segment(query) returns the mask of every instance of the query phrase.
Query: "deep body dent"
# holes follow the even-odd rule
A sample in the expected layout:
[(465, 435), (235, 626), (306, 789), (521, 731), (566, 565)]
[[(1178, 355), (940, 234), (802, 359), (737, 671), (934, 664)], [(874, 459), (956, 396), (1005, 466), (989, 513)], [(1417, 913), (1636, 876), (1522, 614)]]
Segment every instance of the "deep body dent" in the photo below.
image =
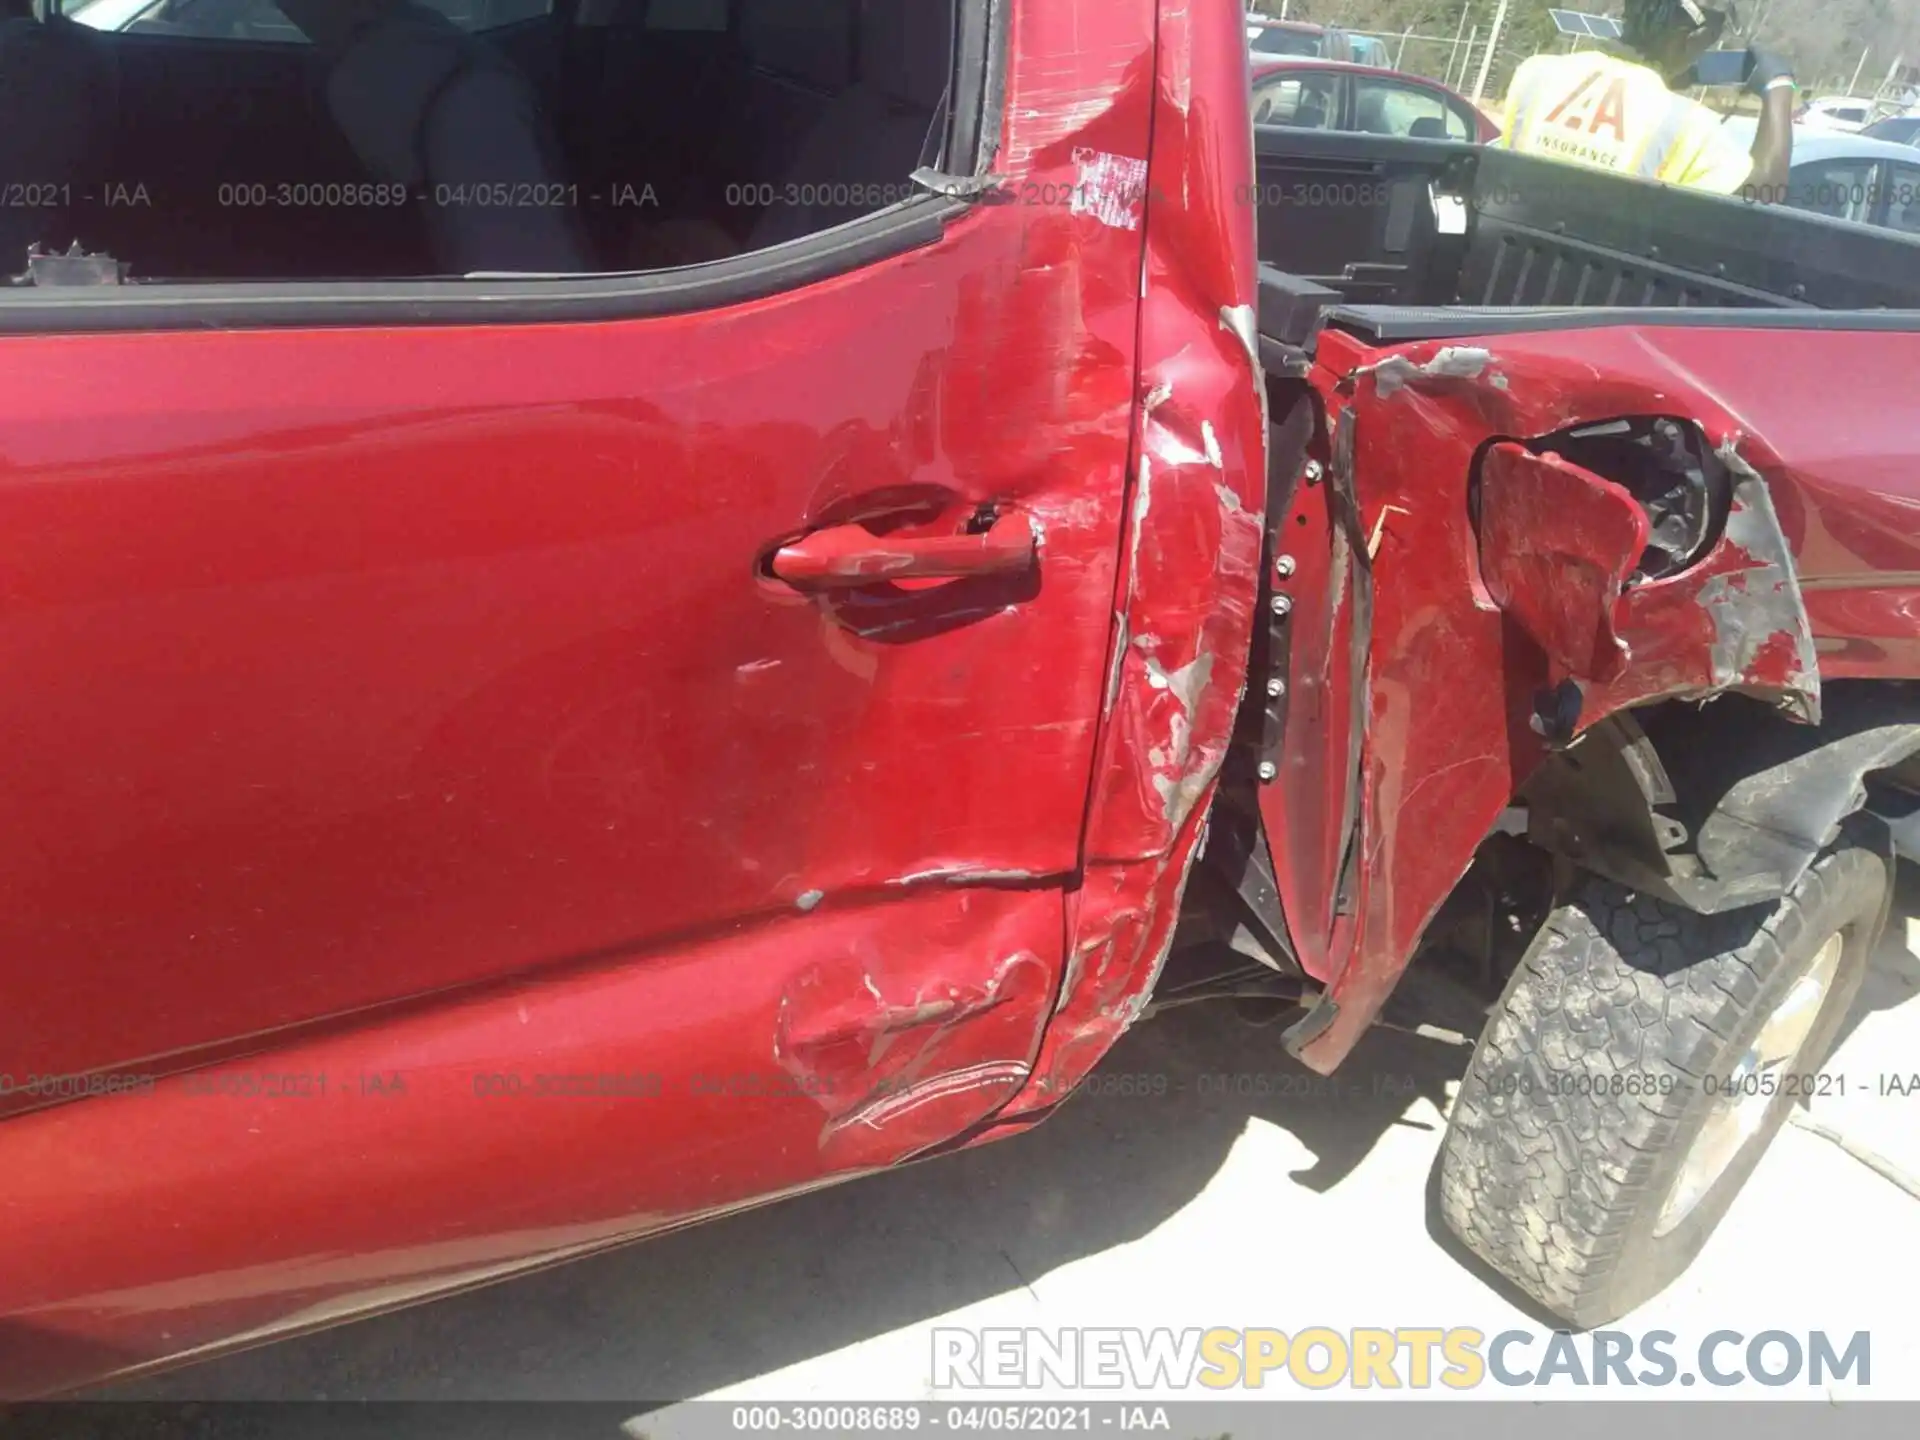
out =
[(1140, 361), (1126, 545), (1115, 598), (1111, 669), (1086, 837), (1084, 884), (1069, 903), (1068, 971), (1030, 1084), (998, 1118), (1012, 1121), (1063, 1100), (1142, 1011), (1171, 944), (1186, 877), (1198, 850), (1244, 686), (1260, 560), (1265, 486), (1265, 395), (1255, 344), (1253, 207), (1240, 202), (1253, 176), (1252, 135), (1246, 121), (1247, 51), (1238, 13), (1228, 6), (1162, 6), (1152, 84), (1153, 143), (1148, 157)]
[(1736, 690), (1767, 698), (1802, 721), (1818, 718), (1820, 676), (1920, 676), (1920, 639), (1911, 625), (1920, 578), (1912, 518), (1920, 504), (1920, 443), (1902, 394), (1920, 352), (1920, 334), (1618, 328), (1522, 334), (1375, 350), (1343, 332), (1323, 335), (1314, 381), (1334, 430), (1351, 414), (1357, 499), (1365, 532), (1379, 537), (1372, 563), (1373, 616), (1350, 924), (1296, 937), (1304, 968), (1327, 983), (1330, 1003), (1289, 1037), (1300, 1058), (1322, 1072), (1343, 1060), (1393, 988), (1437, 908), (1456, 885), (1496, 818), (1549, 752), (1533, 721), (1539, 694), (1566, 675), (1488, 589), (1468, 500), (1477, 464), (1491, 440), (1536, 438), (1625, 415), (1671, 415), (1694, 420), (1734, 474), (1733, 512), (1712, 550), (1685, 573), (1629, 589), (1607, 617), (1629, 657), (1612, 674), (1585, 682), (1579, 730), (1632, 705)]
[[(933, 239), (827, 281), (703, 314), (560, 324), (15, 337), (1, 343), (46, 386), (0, 409), (0, 501), (11, 542), (4, 641), (15, 704), (6, 759), (8, 1070), (138, 1073), (138, 1090), (36, 1106), (0, 1121), (0, 1396), (31, 1395), (416, 1300), (894, 1164), (965, 1137), (1043, 1074), (1084, 1072), (1133, 1015), (1170, 927), (1243, 674), (1260, 474), (1258, 386), (1233, 315), (1252, 302), (1252, 212), (1230, 198), (1251, 177), (1237, 13), (1173, 14), (1157, 49), (1154, 0), (1022, 5), (1011, 15), (999, 189)], [(797, 537), (931, 491), (950, 515), (1004, 506), (1034, 521), (1036, 569), (887, 597), (794, 590), (755, 565)], [(1144, 172), (1156, 103), (1165, 115), (1152, 155), (1184, 214), (1162, 219), (1143, 328)], [(539, 1094), (539, 1077), (588, 1077), (588, 1093)], [(1140, 638), (1111, 669), (1117, 608)], [(214, 1064), (253, 1088), (198, 1090)], [(1144, 398), (1172, 382), (1149, 442)], [(1161, 467), (1150, 489), (1130, 483), (1147, 451)]]

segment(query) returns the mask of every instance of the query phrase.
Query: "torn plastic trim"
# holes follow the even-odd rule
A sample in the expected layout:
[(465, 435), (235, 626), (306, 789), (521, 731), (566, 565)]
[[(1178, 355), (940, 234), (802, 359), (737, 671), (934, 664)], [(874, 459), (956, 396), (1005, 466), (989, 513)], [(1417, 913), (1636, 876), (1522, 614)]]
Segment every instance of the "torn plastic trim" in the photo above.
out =
[[(1797, 885), (1820, 854), (1837, 840), (1844, 824), (1869, 806), (1866, 778), (1920, 753), (1920, 721), (1897, 720), (1889, 713), (1852, 716), (1865, 728), (1820, 742), (1820, 732), (1804, 731), (1807, 749), (1737, 779), (1708, 811), (1691, 843), (1684, 823), (1659, 812), (1682, 801), (1665, 756), (1631, 713), (1616, 715), (1591, 730), (1570, 750), (1550, 758), (1523, 791), (1529, 843), (1591, 872), (1705, 915), (1779, 900)], [(1707, 732), (1712, 744), (1739, 745), (1742, 732), (1732, 720)]]
[(1444, 346), (1425, 363), (1416, 363), (1404, 355), (1395, 354), (1355, 370), (1346, 378), (1349, 386), (1368, 376), (1373, 377), (1376, 394), (1384, 399), (1409, 386), (1418, 386), (1425, 382), (1451, 380), (1486, 381), (1498, 389), (1507, 389), (1509, 382), (1504, 374), (1491, 370), (1494, 358), (1491, 351), (1481, 347), (1461, 346)]
[(1891, 767), (1920, 752), (1920, 722), (1879, 726), (1816, 748), (1804, 755), (1759, 772), (1736, 784), (1701, 828), (1697, 847), (1704, 866), (1733, 897), (1726, 903), (1710, 904), (1718, 895), (1694, 896), (1692, 908), (1710, 910), (1785, 895), (1796, 885), (1822, 851), (1837, 840), (1842, 822), (1866, 807), (1866, 774)]

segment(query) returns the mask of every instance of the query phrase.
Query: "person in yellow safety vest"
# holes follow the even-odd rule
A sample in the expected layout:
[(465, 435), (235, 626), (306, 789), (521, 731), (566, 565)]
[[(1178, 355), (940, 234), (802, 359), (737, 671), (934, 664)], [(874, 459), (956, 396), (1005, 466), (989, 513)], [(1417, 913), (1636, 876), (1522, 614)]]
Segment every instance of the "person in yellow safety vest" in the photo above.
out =
[(1722, 115), (1678, 92), (1694, 83), (1693, 67), (1727, 29), (1728, 13), (1685, 0), (1626, 0), (1620, 51), (1535, 56), (1521, 65), (1508, 92), (1503, 134), (1495, 144), (1514, 151), (1720, 194), (1774, 200), (1785, 185), (1790, 164), (1794, 80), (1787, 62), (1764, 50), (1748, 49), (1746, 88), (1762, 98), (1762, 112), (1751, 149), (1742, 148), (1722, 129)]

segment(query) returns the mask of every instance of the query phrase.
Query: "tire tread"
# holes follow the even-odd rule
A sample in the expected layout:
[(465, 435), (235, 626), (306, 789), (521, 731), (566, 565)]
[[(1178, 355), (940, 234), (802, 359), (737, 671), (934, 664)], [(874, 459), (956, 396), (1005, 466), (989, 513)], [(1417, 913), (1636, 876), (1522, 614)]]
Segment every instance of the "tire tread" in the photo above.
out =
[[(1478, 1257), (1552, 1312), (1582, 1325), (1610, 1321), (1612, 1274), (1638, 1217), (1660, 1200), (1647, 1190), (1691, 1097), (1771, 975), (1802, 937), (1810, 915), (1821, 915), (1880, 859), (1862, 850), (1840, 850), (1825, 856), (1756, 929), (1754, 911), (1704, 916), (1595, 877), (1584, 877), (1577, 892), (1554, 912), (1517, 968), (1477, 1045), (1455, 1101), (1441, 1160), (1439, 1203), (1445, 1222)], [(1615, 1075), (1672, 1081), (1670, 1093), (1634, 1096), (1568, 1085), (1570, 1079), (1611, 1080)]]

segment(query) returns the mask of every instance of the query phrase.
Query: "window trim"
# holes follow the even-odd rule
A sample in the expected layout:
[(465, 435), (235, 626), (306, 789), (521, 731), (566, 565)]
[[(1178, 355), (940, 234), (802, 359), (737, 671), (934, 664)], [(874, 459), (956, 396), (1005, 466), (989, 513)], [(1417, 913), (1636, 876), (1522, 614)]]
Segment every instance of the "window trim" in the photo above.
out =
[(954, 74), (944, 161), (956, 156), (971, 156), (971, 174), (976, 177), (987, 175), (996, 157), (1005, 113), (1006, 68), (1010, 54), (1010, 0), (957, 0), (955, 9)]
[[(525, 323), (581, 323), (639, 319), (720, 309), (761, 299), (854, 271), (940, 241), (949, 224), (971, 210), (978, 197), (925, 194), (821, 232), (725, 260), (666, 270), (539, 277), (492, 276), (389, 280), (154, 283), (105, 287), (0, 287), (0, 335), (314, 327), (378, 328)], [(973, 156), (972, 176), (986, 175), (997, 151), (1004, 110), (1010, 0), (955, 0), (954, 104), (950, 106), (944, 153)]]

